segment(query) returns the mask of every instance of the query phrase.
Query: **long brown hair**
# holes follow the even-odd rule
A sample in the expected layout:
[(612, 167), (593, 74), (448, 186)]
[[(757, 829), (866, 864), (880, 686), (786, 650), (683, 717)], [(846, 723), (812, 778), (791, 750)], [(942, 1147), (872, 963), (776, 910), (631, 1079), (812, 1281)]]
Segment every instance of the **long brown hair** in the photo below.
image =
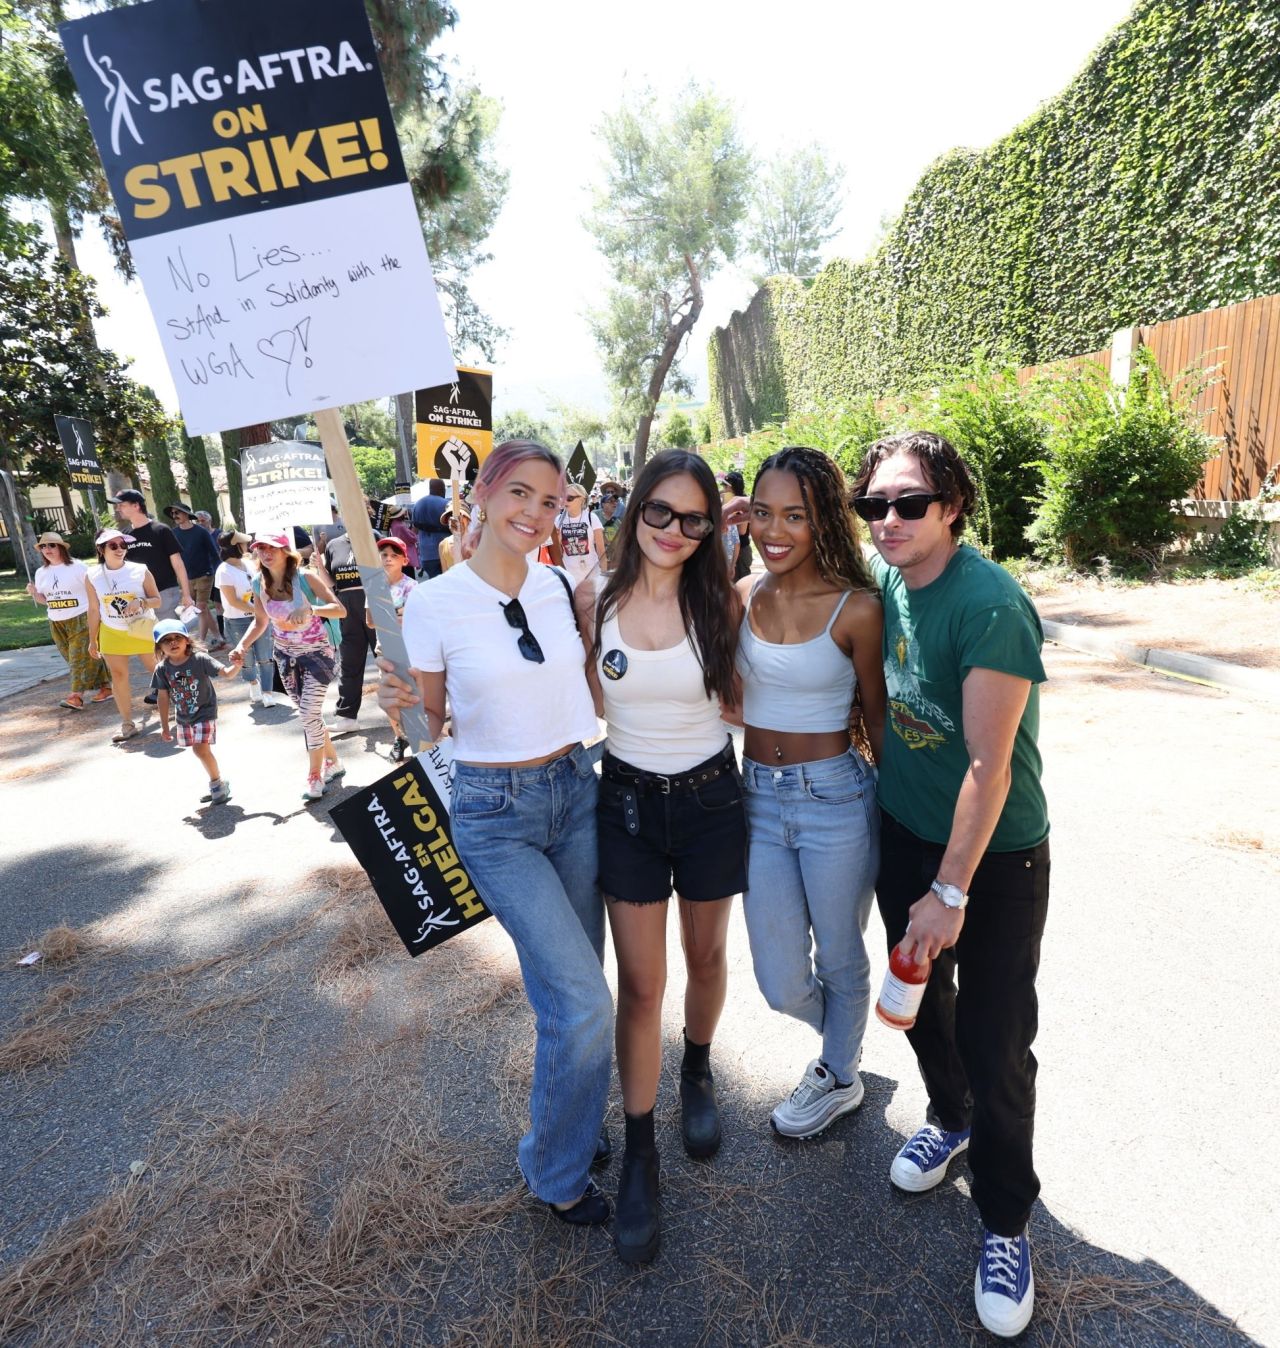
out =
[(702, 667), (705, 692), (729, 702), (735, 701), (735, 661), (741, 604), (731, 582), (721, 540), (721, 507), (717, 485), (709, 467), (697, 454), (679, 450), (664, 450), (648, 460), (638, 475), (616, 539), (616, 566), (598, 600), (592, 661), (600, 659), (603, 624), (608, 616), (616, 613), (640, 578), (643, 556), (637, 537), (637, 523), (641, 508), (663, 481), (682, 472), (692, 476), (702, 491), (714, 528), (682, 565), (678, 593), (681, 616)]
[(770, 456), (761, 464), (753, 483), (753, 494), (763, 475), (772, 470), (788, 472), (796, 478), (813, 540), (815, 562), (820, 575), (829, 583), (847, 589), (863, 589), (878, 593), (878, 589), (861, 549), (858, 524), (849, 504), (850, 496), (844, 475), (838, 464), (824, 452), (808, 447), (794, 446), (785, 448)]
[(301, 556), (295, 549), (285, 550), (286, 560), (283, 575), (278, 590), (271, 571), (260, 558), (259, 565), (263, 591), (270, 598), (293, 599), (293, 582), (301, 564)]

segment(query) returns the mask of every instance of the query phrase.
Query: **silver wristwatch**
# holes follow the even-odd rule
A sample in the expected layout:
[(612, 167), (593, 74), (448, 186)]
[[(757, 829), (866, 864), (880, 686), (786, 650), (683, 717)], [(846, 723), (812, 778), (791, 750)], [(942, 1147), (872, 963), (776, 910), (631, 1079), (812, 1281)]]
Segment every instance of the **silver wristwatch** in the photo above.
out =
[(941, 882), (936, 879), (931, 883), (930, 888), (944, 906), (950, 909), (962, 910), (966, 907), (970, 897), (958, 886)]

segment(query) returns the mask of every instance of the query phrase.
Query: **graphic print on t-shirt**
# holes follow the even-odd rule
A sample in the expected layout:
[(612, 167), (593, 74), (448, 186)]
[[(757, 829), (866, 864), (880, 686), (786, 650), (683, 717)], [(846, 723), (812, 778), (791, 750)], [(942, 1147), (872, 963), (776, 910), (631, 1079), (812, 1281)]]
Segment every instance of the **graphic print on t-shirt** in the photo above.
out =
[(175, 714), (180, 721), (190, 722), (195, 717), (200, 705), (200, 680), (189, 670), (180, 668), (167, 670), (167, 681), (171, 694)]
[(560, 525), (563, 556), (568, 557), (585, 557), (590, 553), (588, 520), (584, 517), (575, 520), (564, 516)]
[[(945, 732), (954, 732), (954, 722), (943, 710), (924, 695), (920, 681), (920, 649), (913, 632), (904, 625), (898, 633), (884, 664), (890, 722), (895, 733), (911, 749), (929, 748), (935, 750), (948, 741)], [(938, 729), (934, 722), (940, 722), (943, 729)]]

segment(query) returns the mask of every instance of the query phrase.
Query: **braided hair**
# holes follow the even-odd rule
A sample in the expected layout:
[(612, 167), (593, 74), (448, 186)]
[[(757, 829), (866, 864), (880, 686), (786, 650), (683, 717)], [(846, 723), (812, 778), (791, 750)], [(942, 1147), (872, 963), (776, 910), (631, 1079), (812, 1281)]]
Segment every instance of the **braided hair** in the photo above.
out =
[(846, 588), (879, 592), (860, 547), (858, 523), (849, 505), (850, 496), (844, 475), (838, 464), (826, 454), (813, 448), (793, 446), (774, 453), (761, 464), (753, 483), (753, 494), (765, 473), (771, 470), (788, 472), (797, 479), (814, 546), (815, 563), (824, 581)]

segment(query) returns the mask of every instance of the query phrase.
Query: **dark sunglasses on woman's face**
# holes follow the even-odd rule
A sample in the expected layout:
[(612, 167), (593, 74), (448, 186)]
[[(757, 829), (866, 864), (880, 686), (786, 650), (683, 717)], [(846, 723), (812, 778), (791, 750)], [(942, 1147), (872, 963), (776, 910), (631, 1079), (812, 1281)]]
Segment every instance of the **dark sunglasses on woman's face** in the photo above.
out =
[(509, 626), (520, 631), (517, 647), (522, 657), (526, 660), (540, 664), (544, 662), (545, 656), (536, 638), (530, 629), (523, 609), (518, 599), (513, 599), (501, 606)]
[(127, 545), (120, 542), (109, 542), (104, 545), (106, 550), (117, 551), (127, 551)]
[(887, 518), (891, 506), (903, 521), (917, 521), (925, 517), (930, 504), (946, 499), (941, 493), (911, 493), (901, 495), (895, 499), (879, 496), (860, 496), (853, 499), (853, 509), (865, 522), (881, 521)]
[(644, 501), (640, 507), (640, 516), (645, 524), (657, 530), (665, 530), (673, 520), (678, 521), (681, 533), (690, 540), (699, 541), (709, 536), (715, 529), (713, 520), (705, 514), (693, 512), (677, 512), (664, 503), (653, 501)]

